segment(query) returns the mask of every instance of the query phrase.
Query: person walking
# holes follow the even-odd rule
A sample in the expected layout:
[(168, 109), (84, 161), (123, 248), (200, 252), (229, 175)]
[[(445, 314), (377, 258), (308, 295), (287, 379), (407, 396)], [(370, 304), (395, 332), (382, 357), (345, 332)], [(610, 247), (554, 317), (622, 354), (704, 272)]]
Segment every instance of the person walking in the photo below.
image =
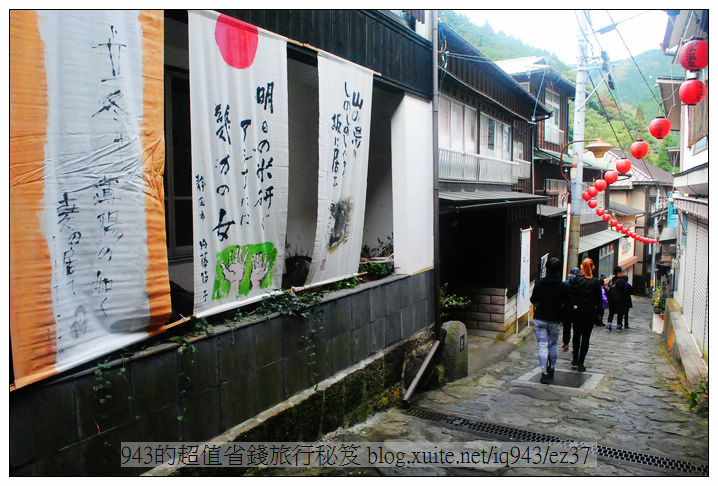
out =
[(539, 280), (535, 285), (530, 300), (534, 307), (534, 314), (533, 323), (538, 345), (538, 358), (542, 369), (541, 384), (547, 384), (553, 379), (555, 364), (557, 360), (557, 343), (560, 324), (566, 321), (573, 304), (568, 285), (561, 280), (562, 263), (558, 258), (554, 257), (549, 259), (546, 266), (546, 277)]
[(593, 261), (587, 257), (581, 264), (581, 274), (572, 280), (570, 284), (571, 293), (575, 306), (573, 324), (573, 354), (572, 367), (581, 372), (586, 370), (584, 363), (589, 347), (590, 336), (594, 326), (597, 315), (602, 304), (602, 294), (599, 280), (593, 276)]
[(603, 319), (605, 314), (605, 310), (608, 306), (608, 301), (605, 289), (605, 285), (607, 284), (607, 277), (605, 274), (601, 274), (599, 278), (598, 278), (601, 289), (602, 299), (602, 304), (600, 309), (598, 312), (595, 325), (600, 327), (604, 327)]
[(628, 329), (628, 322), (627, 317), (629, 308), (632, 304), (631, 299), (632, 287), (628, 282), (627, 277), (622, 275), (622, 267), (618, 266), (614, 268), (614, 274), (607, 287), (607, 292), (609, 303), (609, 312), (607, 322), (607, 330), (609, 333), (612, 329), (613, 314), (617, 315), (616, 331), (620, 332), (624, 324)]
[[(565, 316), (564, 320), (562, 322), (563, 328), (563, 332), (562, 347), (563, 351), (569, 351), (569, 344), (571, 341), (571, 333), (573, 317), (573, 309), (569, 309)], [(573, 267), (569, 272), (568, 278), (563, 283), (569, 284), (571, 280), (581, 273), (579, 267)]]

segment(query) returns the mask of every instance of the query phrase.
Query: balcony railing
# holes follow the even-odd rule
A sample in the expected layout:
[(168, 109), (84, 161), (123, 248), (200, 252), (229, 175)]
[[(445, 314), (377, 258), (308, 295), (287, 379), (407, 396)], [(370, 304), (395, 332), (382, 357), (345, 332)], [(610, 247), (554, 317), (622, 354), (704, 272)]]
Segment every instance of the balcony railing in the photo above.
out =
[(517, 164), (514, 167), (514, 171), (513, 175), (514, 179), (529, 179), (531, 176), (531, 162), (520, 159), (516, 159), (513, 161)]
[(564, 131), (559, 129), (558, 127), (547, 124), (544, 126), (545, 132), (544, 140), (547, 142), (559, 145), (563, 145)]
[(446, 181), (477, 182), (512, 184), (518, 181), (518, 174), (526, 171), (525, 165), (520, 167), (518, 162), (498, 159), (440, 148), (439, 153), (439, 179)]

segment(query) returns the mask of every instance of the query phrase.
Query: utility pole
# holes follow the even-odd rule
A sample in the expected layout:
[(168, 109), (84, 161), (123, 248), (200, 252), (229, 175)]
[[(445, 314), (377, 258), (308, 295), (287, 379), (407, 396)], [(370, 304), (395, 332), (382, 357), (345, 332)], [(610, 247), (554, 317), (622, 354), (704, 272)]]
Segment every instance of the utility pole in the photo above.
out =
[[(579, 141), (584, 139), (585, 126), (587, 70), (587, 41), (585, 32), (588, 31), (587, 21), (588, 11), (581, 11), (578, 16), (579, 20), (578, 49), (574, 122), (573, 139)], [(578, 255), (581, 221), (583, 178), (583, 162), (584, 142), (575, 142), (574, 149), (578, 156), (574, 179), (572, 180), (571, 195), (569, 238), (567, 263), (571, 267), (578, 265)]]
[[(651, 243), (652, 255), (651, 278), (651, 285), (653, 291), (656, 287), (656, 259), (657, 245), (660, 245), (660, 243)], [(659, 240), (658, 229), (658, 217), (654, 215), (654, 237)], [(654, 214), (658, 212), (659, 199), (660, 195), (660, 185), (657, 189), (655, 208)]]
[(438, 163), (439, 163), (438, 148), (439, 94), (438, 71), (438, 10), (431, 10), (432, 38), (432, 141), (433, 167), (433, 226), (434, 290), (434, 335), (436, 340), (441, 339), (442, 324), (441, 319), (441, 303), (440, 294), (441, 288), (439, 234), (440, 233)]

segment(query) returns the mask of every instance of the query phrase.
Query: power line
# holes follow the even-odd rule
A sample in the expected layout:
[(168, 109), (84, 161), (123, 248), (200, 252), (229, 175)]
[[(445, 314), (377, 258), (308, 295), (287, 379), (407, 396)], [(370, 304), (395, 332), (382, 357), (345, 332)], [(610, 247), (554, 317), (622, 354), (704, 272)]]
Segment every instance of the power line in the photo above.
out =
[[(645, 83), (649, 91), (658, 105), (659, 109), (665, 112), (661, 104), (658, 100), (655, 94), (648, 83), (643, 73), (631, 52), (625, 40), (621, 34), (617, 26), (615, 30), (625, 47), (631, 59), (636, 67), (638, 71)], [(606, 11), (611, 22), (615, 24), (615, 22), (612, 17), (609, 11)]]
[[(616, 139), (617, 145), (622, 148), (621, 143), (617, 134), (609, 118), (606, 110), (600, 97), (597, 95), (598, 102), (609, 125)], [(596, 85), (591, 76), (588, 72), (589, 79), (596, 90)], [(630, 131), (629, 134), (630, 136)]]

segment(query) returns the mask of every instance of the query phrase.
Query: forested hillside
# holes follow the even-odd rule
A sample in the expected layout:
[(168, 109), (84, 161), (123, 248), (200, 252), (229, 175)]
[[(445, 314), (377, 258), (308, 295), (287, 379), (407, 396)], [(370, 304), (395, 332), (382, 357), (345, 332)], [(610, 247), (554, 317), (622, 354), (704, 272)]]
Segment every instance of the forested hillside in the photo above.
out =
[[(635, 56), (635, 63), (626, 52), (626, 59), (618, 60), (609, 59), (610, 69), (616, 89), (609, 91), (604, 82), (587, 103), (586, 124), (586, 137), (599, 138), (628, 152), (634, 140), (640, 137), (650, 144), (650, 152), (646, 158), (648, 162), (670, 171), (669, 158), (665, 148), (678, 145), (677, 136), (673, 133), (663, 140), (658, 140), (651, 136), (647, 129), (648, 123), (658, 114), (663, 112), (659, 104), (660, 96), (655, 80), (658, 76), (681, 75), (682, 71), (671, 64), (671, 58), (656, 49)], [(489, 23), (481, 26), (472, 23), (468, 17), (460, 12), (448, 10), (439, 10), (440, 19), (448, 24), (466, 39), (494, 60), (500, 60), (531, 56), (543, 56), (549, 64), (568, 80), (575, 83), (575, 66), (568, 66), (548, 51), (526, 45), (523, 41), (502, 32), (495, 32)], [(589, 93), (602, 81), (601, 69), (591, 70), (587, 89)], [(574, 124), (571, 120), (569, 128)]]

